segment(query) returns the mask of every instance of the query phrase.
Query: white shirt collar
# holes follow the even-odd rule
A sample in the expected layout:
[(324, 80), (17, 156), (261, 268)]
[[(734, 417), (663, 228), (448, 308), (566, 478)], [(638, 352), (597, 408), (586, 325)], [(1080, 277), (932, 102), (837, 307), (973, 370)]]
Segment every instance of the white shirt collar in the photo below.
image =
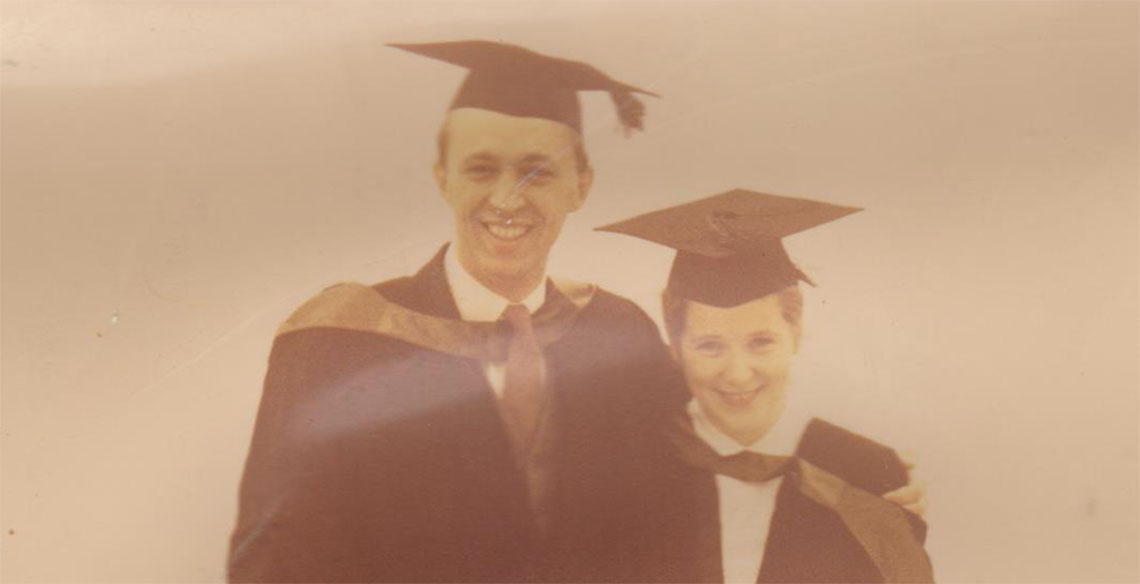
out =
[[(462, 320), (469, 321), (494, 321), (499, 319), (505, 309), (511, 302), (488, 289), (467, 272), (460, 263), (452, 245), (446, 252), (444, 262), (445, 275)], [(547, 276), (544, 272), (541, 282), (521, 303), (533, 314), (545, 301)]]
[(769, 432), (752, 444), (745, 446), (740, 444), (715, 426), (704, 411), (697, 400), (693, 398), (687, 403), (686, 410), (692, 422), (695, 433), (708, 445), (721, 456), (728, 456), (745, 451), (776, 455), (790, 455), (794, 453), (800, 437), (811, 416), (795, 410), (789, 402), (784, 413)]

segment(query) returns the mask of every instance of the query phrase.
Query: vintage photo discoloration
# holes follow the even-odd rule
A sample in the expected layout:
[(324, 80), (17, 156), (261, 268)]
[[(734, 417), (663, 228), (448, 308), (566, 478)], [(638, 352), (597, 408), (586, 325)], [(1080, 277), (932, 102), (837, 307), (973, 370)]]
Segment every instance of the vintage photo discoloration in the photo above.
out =
[(1140, 5), (1133, 3), (223, 3), (9, 3), (3, 17), (3, 486), (0, 576), (9, 581), (1133, 581), (1138, 578), (1137, 258)]
[[(634, 94), (656, 95), (613, 78), (587, 63), (545, 55), (508, 43), (480, 40), (388, 45), (468, 69), (442, 120), (433, 172), (441, 197), (452, 213), (454, 236), (417, 272), (369, 286), (346, 284), (330, 287), (297, 310), (275, 339), (241, 489), (239, 516), (229, 552), (228, 578), (239, 581), (930, 581), (933, 573), (921, 544), (926, 530), (920, 516), (922, 488), (889, 449), (824, 425), (809, 426), (804, 440), (826, 440), (832, 448), (812, 451), (794, 447), (804, 424), (784, 421), (790, 364), (800, 341), (803, 301), (798, 282), (811, 280), (791, 262), (780, 238), (850, 214), (858, 209), (737, 189), (603, 227), (677, 250), (664, 294), (670, 346), (663, 344), (650, 318), (628, 300), (590, 284), (558, 284), (547, 272), (547, 259), (567, 219), (586, 204), (595, 176), (582, 139), (581, 91), (608, 92), (623, 131), (643, 129), (646, 106)], [(775, 442), (777, 424), (787, 443)]]

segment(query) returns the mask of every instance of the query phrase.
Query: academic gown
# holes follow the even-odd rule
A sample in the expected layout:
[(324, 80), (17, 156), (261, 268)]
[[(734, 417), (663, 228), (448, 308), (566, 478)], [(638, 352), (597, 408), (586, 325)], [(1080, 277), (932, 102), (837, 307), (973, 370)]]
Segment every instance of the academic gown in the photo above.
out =
[[(251, 447), (241, 486), (238, 522), (231, 540), (228, 577), (232, 581), (316, 582), (423, 581), (609, 581), (621, 579), (628, 565), (632, 536), (617, 519), (630, 508), (641, 478), (626, 464), (655, 402), (648, 393), (673, 382), (668, 355), (652, 322), (634, 303), (597, 289), (558, 340), (544, 348), (553, 432), (549, 527), (540, 531), (529, 505), (525, 479), (517, 465), (492, 392), (477, 360), (354, 327), (332, 317), (332, 325), (283, 329), (274, 342)], [(391, 302), (437, 318), (460, 319), (445, 279), (442, 250), (416, 275), (380, 283), (370, 290)], [(318, 298), (309, 304), (337, 313), (336, 302)], [(547, 303), (557, 289), (548, 285)]]
[[(905, 470), (885, 467), (884, 447), (819, 420), (812, 421), (801, 440), (796, 461), (778, 490), (758, 582), (927, 582), (933, 579), (929, 558), (921, 548), (926, 526), (919, 518), (880, 498), (881, 493), (905, 483)], [(723, 582), (718, 496), (714, 473), (682, 462), (672, 448), (660, 447), (647, 465), (657, 467), (659, 475), (641, 501), (643, 547), (639, 552), (641, 579), (651, 582)], [(849, 472), (854, 482), (875, 490), (875, 494), (858, 487), (822, 467)]]

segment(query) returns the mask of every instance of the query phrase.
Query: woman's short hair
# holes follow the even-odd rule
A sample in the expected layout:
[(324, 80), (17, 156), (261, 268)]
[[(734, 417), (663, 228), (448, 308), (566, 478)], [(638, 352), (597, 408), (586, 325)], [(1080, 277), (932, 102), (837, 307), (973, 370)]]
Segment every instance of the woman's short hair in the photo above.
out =
[[(663, 295), (663, 319), (670, 344), (675, 347), (679, 346), (678, 342), (686, 327), (687, 300), (666, 289)], [(803, 294), (797, 283), (793, 284), (774, 293), (777, 297), (783, 318), (793, 327), (797, 337), (802, 329), (803, 305)]]

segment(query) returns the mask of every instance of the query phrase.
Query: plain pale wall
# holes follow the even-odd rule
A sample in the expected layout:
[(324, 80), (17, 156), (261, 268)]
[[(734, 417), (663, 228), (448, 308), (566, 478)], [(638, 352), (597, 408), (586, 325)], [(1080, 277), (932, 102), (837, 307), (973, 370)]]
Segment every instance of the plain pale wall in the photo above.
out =
[(791, 254), (821, 286), (807, 291), (806, 337), (794, 372), (797, 395), (827, 417), (918, 454), (931, 500), (929, 548), (941, 581), (1137, 581), (1138, 568), (1138, 259), (1138, 3), (1057, 3), (455, 4), (433, 3), (102, 3), (8, 2), (3, 5), (2, 64), (2, 463), (0, 574), (5, 581), (216, 581), (221, 579), (238, 484), (274, 328), (300, 302), (336, 280), (377, 281), (416, 269), (449, 234), (449, 216), (430, 179), (436, 125), (463, 73), (452, 67), (382, 47), (383, 42), (491, 37), (587, 62), (665, 97), (648, 100), (647, 132), (624, 139), (604, 95), (585, 96), (587, 143), (598, 177), (587, 205), (572, 217), (552, 258), (552, 272), (596, 281), (643, 304), (654, 317), (670, 254), (654, 246), (589, 230), (598, 225), (738, 186), (861, 206), (864, 212), (788, 241)]

